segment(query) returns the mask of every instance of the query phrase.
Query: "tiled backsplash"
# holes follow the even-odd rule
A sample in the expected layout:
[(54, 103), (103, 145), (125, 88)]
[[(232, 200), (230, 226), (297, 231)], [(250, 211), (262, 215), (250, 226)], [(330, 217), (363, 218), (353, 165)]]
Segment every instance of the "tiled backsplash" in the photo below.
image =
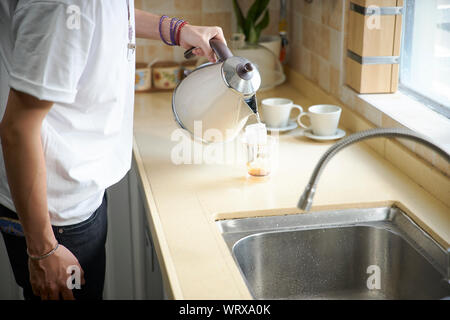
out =
[[(237, 30), (237, 25), (233, 9), (232, 0), (135, 0), (135, 4), (136, 8), (151, 12), (157, 14), (164, 14), (173, 17), (183, 18), (193, 25), (198, 25), (221, 26), (227, 39)], [(181, 48), (168, 46), (164, 44), (159, 40), (148, 40), (138, 39), (136, 57), (137, 61), (142, 62), (151, 62), (155, 59), (162, 60), (174, 60), (179, 61), (182, 59), (184, 50)], [(269, 9), (271, 20), (270, 24), (263, 34), (278, 34), (279, 0), (270, 0)], [(254, 0), (239, 0), (242, 9), (245, 14)]]
[(343, 62), (345, 27), (344, 13), (345, 7), (345, 0), (314, 0), (310, 3), (303, 0), (291, 0), (291, 23), (293, 27), (290, 31), (291, 45), (290, 66), (295, 70), (314, 82), (327, 92), (339, 97), (341, 96), (341, 89), (343, 81)]
[[(342, 101), (347, 107), (356, 112), (377, 127), (401, 127), (402, 125), (384, 114), (359, 97), (355, 91), (344, 85), (347, 17), (350, 0), (288, 0), (289, 36), (290, 40), (289, 55), (289, 67), (317, 85), (324, 91)], [(237, 30), (237, 26), (232, 4), (232, 0), (135, 0), (136, 7), (156, 14), (163, 14), (182, 18), (195, 25), (217, 25), (222, 27), (227, 38)], [(137, 39), (137, 62), (151, 62), (155, 60), (169, 60), (182, 61), (184, 49), (165, 45), (159, 40), (147, 40)], [(440, 171), (450, 177), (450, 165), (434, 153), (412, 142), (403, 142), (404, 146), (418, 155)], [(278, 34), (279, 0), (271, 0), (269, 6), (271, 21), (269, 26), (262, 34)], [(254, 0), (238, 0), (245, 14)]]
[[(349, 108), (372, 123), (375, 127), (402, 127), (402, 125), (359, 97), (357, 93), (344, 84), (345, 74), (345, 57), (347, 38), (347, 22), (350, 0), (290, 0), (290, 56), (289, 65), (294, 71), (299, 73), (317, 85), (328, 94), (332, 95), (341, 101)], [(411, 141), (400, 141), (404, 146), (441, 172), (450, 177), (450, 165), (434, 152)]]

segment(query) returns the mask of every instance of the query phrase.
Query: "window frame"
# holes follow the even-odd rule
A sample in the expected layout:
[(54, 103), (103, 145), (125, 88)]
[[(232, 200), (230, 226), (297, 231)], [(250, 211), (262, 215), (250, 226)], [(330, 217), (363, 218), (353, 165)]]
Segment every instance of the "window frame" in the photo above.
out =
[(404, 16), (403, 20), (402, 45), (400, 61), (399, 84), (399, 90), (403, 93), (417, 100), (429, 108), (449, 119), (450, 119), (450, 106), (446, 106), (433, 99), (426, 96), (420, 92), (409, 87), (403, 80), (405, 70), (404, 68), (405, 64), (411, 67), (411, 55), (407, 53), (412, 51), (412, 41), (406, 41), (413, 38), (414, 24), (415, 2), (417, 0), (405, 0), (404, 7)]

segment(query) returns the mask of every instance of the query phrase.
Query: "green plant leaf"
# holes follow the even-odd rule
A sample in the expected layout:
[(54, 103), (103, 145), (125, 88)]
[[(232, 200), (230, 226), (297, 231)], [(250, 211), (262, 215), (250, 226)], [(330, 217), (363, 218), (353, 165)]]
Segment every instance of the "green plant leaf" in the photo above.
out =
[(259, 36), (258, 33), (253, 24), (250, 27), (249, 31), (248, 36), (246, 39), (247, 42), (251, 44), (257, 44), (259, 40)]
[[(261, 15), (266, 11), (266, 15), (268, 15), (267, 7), (270, 0), (255, 0), (250, 8), (247, 13), (247, 16), (243, 20), (243, 25), (242, 30), (246, 37), (246, 41), (253, 44), (258, 43), (259, 39), (259, 35), (262, 29), (268, 26), (264, 26), (266, 22), (264, 20), (269, 19), (265, 15), (260, 23), (263, 28), (258, 31), (256, 27), (256, 23), (257, 23)], [(233, 0), (233, 5), (238, 6), (237, 0)]]
[(254, 24), (255, 24), (267, 8), (268, 4), (269, 4), (270, 0), (255, 0), (256, 10), (254, 17)]
[[(255, 28), (258, 33), (260, 34), (262, 30), (264, 30), (269, 25), (270, 21), (269, 10), (266, 10), (266, 11), (262, 20), (257, 24)], [(258, 37), (259, 39), (259, 36)]]
[(244, 32), (245, 26), (245, 19), (241, 9), (237, 0), (233, 0), (233, 5), (236, 16), (239, 31)]

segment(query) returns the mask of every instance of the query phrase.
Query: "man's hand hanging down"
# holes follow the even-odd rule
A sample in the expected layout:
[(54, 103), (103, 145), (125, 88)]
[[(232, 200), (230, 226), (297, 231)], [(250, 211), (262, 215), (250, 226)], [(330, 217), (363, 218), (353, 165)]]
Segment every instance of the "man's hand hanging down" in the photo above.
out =
[[(30, 95), (11, 89), (4, 116), (0, 125), (0, 134), (6, 172), (11, 193), (15, 207), (24, 231), (28, 251), (31, 256), (42, 256), (50, 252), (56, 247), (57, 241), (53, 233), (47, 203), (46, 168), (41, 136), (41, 128), (43, 120), (53, 105), (52, 102), (40, 100)], [(67, 286), (67, 279), (71, 276), (67, 274), (67, 267), (74, 265), (79, 267), (82, 275), (83, 271), (76, 257), (66, 248), (61, 245), (53, 254), (41, 260), (29, 260), (29, 268), (31, 284), (34, 294), (44, 299), (73, 299), (73, 293)], [(85, 282), (82, 276), (81, 283)]]

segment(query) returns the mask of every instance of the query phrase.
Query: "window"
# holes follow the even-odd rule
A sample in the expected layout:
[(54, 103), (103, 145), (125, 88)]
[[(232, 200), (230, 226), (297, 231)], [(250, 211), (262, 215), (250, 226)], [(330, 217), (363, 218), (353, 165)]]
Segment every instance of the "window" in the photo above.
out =
[(450, 0), (405, 0), (405, 13), (402, 52), (400, 68), (400, 88), (408, 94), (415, 96), (437, 111), (450, 118)]

